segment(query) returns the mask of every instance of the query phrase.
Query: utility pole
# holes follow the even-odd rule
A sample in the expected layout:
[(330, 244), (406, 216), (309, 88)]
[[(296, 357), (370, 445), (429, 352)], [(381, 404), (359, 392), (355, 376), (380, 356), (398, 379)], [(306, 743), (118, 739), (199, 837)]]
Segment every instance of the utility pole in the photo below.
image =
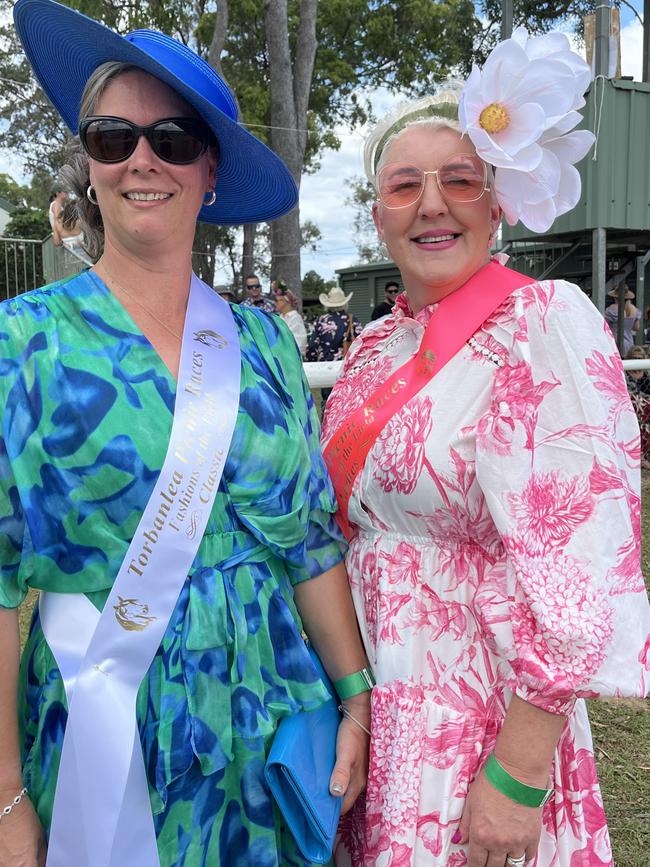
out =
[(595, 57), (595, 76), (600, 75), (609, 78), (609, 62), (610, 14), (610, 0), (600, 0), (595, 11), (595, 20), (596, 28), (594, 49)]
[[(601, 0), (596, 8), (596, 28), (594, 49), (595, 69), (595, 75), (604, 77), (593, 83), (594, 90), (598, 84), (602, 93), (605, 87), (609, 86), (606, 81), (609, 73), (609, 43), (610, 21), (610, 0)], [(604, 312), (607, 302), (606, 291), (607, 269), (607, 231), (603, 226), (593, 229), (592, 236), (592, 300), (600, 311)]]
[(643, 0), (643, 67), (641, 71), (641, 81), (650, 81), (650, 0)]
[[(503, 40), (511, 37), (513, 28), (513, 0), (501, 0), (502, 15), (501, 26), (501, 39)], [(650, 0), (645, 0), (646, 4), (650, 4)]]

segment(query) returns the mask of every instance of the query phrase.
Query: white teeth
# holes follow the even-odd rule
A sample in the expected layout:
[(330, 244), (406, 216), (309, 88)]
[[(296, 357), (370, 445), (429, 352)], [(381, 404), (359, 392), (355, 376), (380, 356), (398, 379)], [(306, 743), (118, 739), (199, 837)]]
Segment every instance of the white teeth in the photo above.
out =
[(163, 193), (152, 193), (130, 192), (125, 195), (129, 199), (137, 201), (150, 201), (161, 200), (169, 198), (171, 194)]
[(452, 234), (448, 234), (446, 235), (430, 237), (423, 237), (415, 239), (416, 243), (435, 243), (444, 241), (453, 240), (456, 236)]

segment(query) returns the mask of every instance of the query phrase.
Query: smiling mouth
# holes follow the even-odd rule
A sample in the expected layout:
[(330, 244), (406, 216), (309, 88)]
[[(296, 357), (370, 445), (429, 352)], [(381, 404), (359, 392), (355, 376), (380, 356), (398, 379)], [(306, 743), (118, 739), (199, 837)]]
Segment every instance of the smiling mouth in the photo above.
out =
[(454, 234), (450, 234), (431, 236), (424, 236), (411, 239), (417, 244), (432, 244), (454, 240), (460, 236), (459, 232)]
[(171, 194), (167, 193), (154, 193), (130, 192), (125, 194), (125, 197), (130, 200), (137, 201), (159, 201), (167, 199), (171, 197)]

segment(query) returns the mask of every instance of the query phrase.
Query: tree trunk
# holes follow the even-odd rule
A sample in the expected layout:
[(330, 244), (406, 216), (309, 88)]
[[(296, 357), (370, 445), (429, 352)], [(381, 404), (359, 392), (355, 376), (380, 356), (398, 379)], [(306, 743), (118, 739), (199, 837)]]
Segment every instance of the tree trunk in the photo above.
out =
[[(219, 0), (217, 7), (217, 12), (214, 31), (208, 55), (208, 61), (221, 77), (225, 79), (222, 68), (221, 59), (227, 37), (229, 12), (228, 5), (228, 0)], [(238, 273), (231, 255), (233, 271), (233, 285), (238, 291), (242, 285), (246, 275), (255, 271), (254, 252), (255, 240), (257, 232), (257, 224), (243, 225), (243, 237), (241, 267), (241, 274)]]
[(214, 286), (215, 263), (216, 255), (215, 234), (214, 227), (204, 223), (197, 223), (193, 248), (202, 252), (193, 255), (193, 269), (202, 280), (210, 286)]
[(222, 68), (221, 59), (227, 35), (228, 25), (228, 0), (218, 0), (215, 26), (207, 58), (208, 62), (217, 72), (221, 77), (225, 79)]
[(246, 276), (255, 272), (256, 268), (255, 263), (254, 250), (257, 231), (257, 224), (247, 224), (243, 226), (243, 247), (242, 254), (241, 277), (240, 286), (243, 286)]
[[(317, 0), (301, 0), (300, 17), (296, 38), (295, 59), (292, 67), (286, 0), (267, 0), (265, 19), (270, 78), (271, 146), (287, 166), (299, 188), (307, 138), (307, 111), (316, 50), (316, 20)], [(299, 206), (271, 224), (271, 246), (272, 252), (271, 279), (283, 279), (297, 295), (301, 295), (300, 238)]]

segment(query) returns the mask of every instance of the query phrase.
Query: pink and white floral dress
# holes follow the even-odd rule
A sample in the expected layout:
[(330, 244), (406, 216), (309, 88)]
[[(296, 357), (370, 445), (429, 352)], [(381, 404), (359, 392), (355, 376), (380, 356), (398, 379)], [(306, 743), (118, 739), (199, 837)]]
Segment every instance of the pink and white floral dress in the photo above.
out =
[[(569, 715), (553, 766), (555, 795), (544, 809), (542, 835), (534, 867), (604, 867), (613, 863), (583, 697), (603, 695), (643, 696), (650, 685), (650, 612), (640, 567), (639, 433), (616, 347), (600, 314), (576, 286), (565, 282), (541, 282), (516, 290), (429, 384), (394, 416), (378, 438), (354, 486), (349, 515), (356, 528), (346, 562), (366, 649), (378, 682), (373, 694), (370, 770), (366, 799), (342, 825), (335, 863), (367, 867), (463, 867), (467, 847), (453, 844), (468, 787), (491, 751), (512, 693), (548, 711)], [(344, 372), (328, 402), (323, 431), (324, 443), (381, 381), (415, 354), (435, 304), (412, 316), (405, 296), (400, 296), (393, 314), (366, 327), (347, 356)]]

